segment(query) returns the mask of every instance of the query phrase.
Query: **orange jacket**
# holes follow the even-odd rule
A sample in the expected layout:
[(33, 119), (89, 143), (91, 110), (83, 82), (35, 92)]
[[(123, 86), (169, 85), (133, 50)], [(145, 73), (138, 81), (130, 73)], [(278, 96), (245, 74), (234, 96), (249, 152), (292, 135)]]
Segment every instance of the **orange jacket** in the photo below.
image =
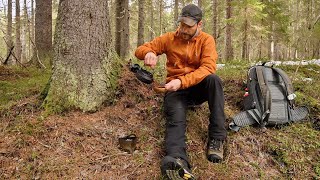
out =
[(166, 81), (168, 82), (174, 79), (180, 79), (182, 83), (180, 89), (184, 89), (200, 83), (206, 76), (210, 74), (215, 73), (216, 69), (216, 65), (217, 55), (214, 38), (210, 35), (200, 30), (197, 36), (188, 41), (184, 40), (179, 37), (179, 29), (175, 32), (169, 32), (157, 38), (138, 47), (135, 52), (135, 56), (142, 61), (148, 52), (152, 52), (158, 55), (165, 53), (167, 57), (167, 76)]

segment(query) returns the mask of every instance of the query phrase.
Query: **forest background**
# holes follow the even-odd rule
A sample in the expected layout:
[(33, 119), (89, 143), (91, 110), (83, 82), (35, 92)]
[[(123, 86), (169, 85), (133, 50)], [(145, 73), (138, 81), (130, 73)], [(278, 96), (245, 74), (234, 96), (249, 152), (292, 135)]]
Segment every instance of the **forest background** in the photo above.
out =
[[(224, 0), (199, 0), (195, 1), (181, 0), (74, 0), (1, 0), (0, 6), (0, 179), (61, 179), (161, 179), (159, 168), (160, 160), (164, 156), (163, 145), (165, 120), (162, 114), (162, 94), (155, 94), (150, 85), (141, 84), (127, 68), (129, 59), (142, 65), (133, 55), (135, 48), (139, 45), (176, 28), (176, 20), (182, 7), (189, 3), (195, 3), (204, 10), (203, 30), (215, 38), (219, 56), (218, 63), (225, 65), (216, 72), (223, 79), (226, 104), (227, 123), (231, 122), (231, 117), (242, 110), (243, 85), (248, 67), (260, 61), (273, 61), (288, 73), (293, 81), (297, 96), (296, 104), (309, 106), (310, 117), (302, 122), (285, 126), (271, 127), (264, 131), (255, 127), (242, 128), (238, 133), (228, 132), (228, 140), (225, 147), (225, 161), (220, 164), (212, 164), (205, 159), (208, 109), (207, 105), (188, 112), (187, 142), (189, 155), (195, 175), (200, 179), (320, 179), (320, 132), (320, 97), (317, 91), (320, 87), (320, 70), (319, 66), (320, 50), (320, 2), (315, 0)], [(136, 134), (139, 139), (136, 151), (132, 154), (123, 153), (119, 148), (118, 138), (131, 133)], [(152, 71), (157, 82), (165, 79), (165, 56), (161, 56), (157, 68)]]

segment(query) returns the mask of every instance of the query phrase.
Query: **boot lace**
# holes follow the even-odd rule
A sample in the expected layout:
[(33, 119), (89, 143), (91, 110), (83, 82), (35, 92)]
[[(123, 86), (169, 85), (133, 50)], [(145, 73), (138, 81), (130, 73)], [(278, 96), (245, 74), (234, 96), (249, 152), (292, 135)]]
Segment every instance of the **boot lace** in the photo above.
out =
[(220, 150), (222, 142), (220, 140), (216, 140), (214, 139), (210, 141), (209, 144), (209, 149), (218, 150)]

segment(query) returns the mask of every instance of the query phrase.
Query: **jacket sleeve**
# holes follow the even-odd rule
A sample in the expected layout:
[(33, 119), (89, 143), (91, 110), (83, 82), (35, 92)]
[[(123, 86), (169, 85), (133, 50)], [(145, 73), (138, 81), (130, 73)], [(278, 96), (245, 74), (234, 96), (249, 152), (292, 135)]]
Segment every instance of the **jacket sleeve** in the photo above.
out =
[(169, 37), (169, 33), (167, 33), (163, 35), (154, 39), (150, 42), (147, 42), (137, 48), (135, 52), (135, 55), (138, 59), (143, 60), (144, 60), (145, 56), (148, 52), (152, 52), (157, 55), (160, 55), (166, 52), (166, 44), (167, 40)]
[(201, 50), (202, 49), (199, 68), (194, 71), (182, 76), (177, 77), (182, 81), (181, 88), (181, 89), (185, 89), (189, 87), (193, 86), (199, 83), (207, 76), (216, 72), (216, 61), (218, 57), (216, 50), (215, 43), (215, 42), (212, 36), (209, 36), (202, 44)]

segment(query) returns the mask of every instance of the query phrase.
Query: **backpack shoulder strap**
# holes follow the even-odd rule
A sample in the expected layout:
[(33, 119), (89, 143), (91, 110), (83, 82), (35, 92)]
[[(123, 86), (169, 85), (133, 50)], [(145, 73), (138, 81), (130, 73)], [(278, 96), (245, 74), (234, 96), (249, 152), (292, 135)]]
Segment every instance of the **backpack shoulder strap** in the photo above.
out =
[(264, 105), (261, 118), (262, 122), (261, 124), (262, 126), (266, 125), (270, 114), (271, 104), (271, 96), (270, 91), (268, 86), (268, 82), (265, 78), (265, 76), (264, 69), (267, 67), (262, 66), (258, 66), (256, 67), (256, 71), (258, 82), (260, 87), (264, 102)]
[(287, 100), (288, 100), (291, 107), (293, 107), (294, 103), (294, 101), (293, 101), (296, 96), (294, 93), (294, 91), (292, 83), (290, 79), (286, 73), (282, 70), (278, 68), (271, 68), (278, 73), (283, 80), (285, 85), (286, 91)]

